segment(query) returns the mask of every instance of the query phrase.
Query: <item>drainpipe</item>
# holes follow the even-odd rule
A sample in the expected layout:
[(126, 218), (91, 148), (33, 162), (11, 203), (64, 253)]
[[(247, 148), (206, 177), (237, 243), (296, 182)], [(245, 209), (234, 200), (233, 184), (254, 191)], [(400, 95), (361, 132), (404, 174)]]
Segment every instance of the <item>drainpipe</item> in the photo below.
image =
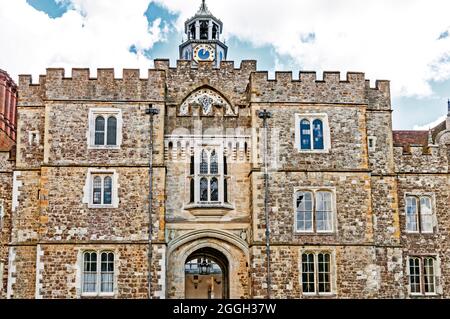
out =
[(269, 213), (269, 190), (268, 160), (268, 156), (267, 152), (268, 148), (268, 124), (267, 119), (272, 118), (272, 113), (267, 111), (268, 110), (258, 111), (258, 118), (263, 119), (264, 133), (264, 168), (265, 190), (265, 198), (264, 203), (265, 209), (265, 213), (266, 233), (265, 231), (266, 238), (266, 242), (267, 276), (267, 299), (271, 299), (271, 288), (270, 257), (270, 236)]
[(150, 115), (150, 131), (149, 154), (149, 196), (148, 216), (149, 220), (148, 233), (149, 233), (148, 240), (148, 298), (152, 299), (151, 291), (152, 285), (152, 276), (151, 272), (152, 258), (152, 237), (153, 229), (152, 225), (153, 215), (153, 136), (154, 116), (159, 115), (159, 110), (154, 108), (152, 104), (149, 104), (149, 107), (146, 111), (146, 115)]

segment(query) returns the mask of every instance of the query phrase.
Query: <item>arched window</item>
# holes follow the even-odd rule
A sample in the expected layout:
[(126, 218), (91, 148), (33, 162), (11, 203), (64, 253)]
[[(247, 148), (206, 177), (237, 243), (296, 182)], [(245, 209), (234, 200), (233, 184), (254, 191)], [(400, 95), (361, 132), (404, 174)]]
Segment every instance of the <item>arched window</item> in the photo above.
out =
[(122, 110), (117, 108), (103, 109), (93, 108), (89, 110), (89, 149), (101, 149), (120, 148), (122, 141)]
[(310, 192), (300, 192), (297, 196), (297, 231), (304, 232), (309, 232), (313, 231), (313, 194)]
[(302, 285), (303, 293), (314, 293), (315, 291), (315, 269), (314, 254), (310, 253), (304, 253), (306, 254), (302, 254)]
[(420, 207), (421, 227), (421, 231), (427, 233), (432, 233), (433, 231), (433, 213), (431, 201), (431, 198), (426, 196), (427, 197), (421, 197), (420, 200)]
[(112, 146), (117, 145), (117, 121), (116, 117), (112, 116), (108, 118), (107, 125), (107, 144), (108, 146)]
[(95, 293), (97, 289), (97, 254), (94, 252), (85, 252), (83, 257), (83, 293)]
[(216, 39), (218, 39), (218, 26), (215, 24), (213, 24), (213, 37), (214, 41)]
[(191, 37), (192, 39), (196, 39), (196, 30), (195, 23), (193, 23), (192, 25), (191, 23), (190, 29)]
[(113, 205), (113, 180), (112, 175), (102, 174), (97, 175), (92, 175), (92, 198), (90, 204), (93, 205)]
[(98, 176), (94, 178), (93, 185), (93, 204), (98, 205), (102, 204), (101, 203), (102, 197), (102, 181), (101, 177)]
[(108, 205), (112, 204), (112, 178), (108, 176), (104, 178), (104, 200), (103, 204)]
[(332, 231), (332, 196), (331, 192), (324, 192), (320, 191), (322, 192), (317, 192), (316, 197), (316, 227), (318, 232), (327, 232)]
[(201, 154), (200, 172), (200, 174), (208, 174), (208, 156), (206, 151), (204, 149)]
[(93, 296), (109, 295), (114, 293), (114, 282), (115, 280), (114, 275), (115, 267), (114, 263), (115, 259), (114, 253), (106, 251), (102, 252), (98, 251), (83, 252), (83, 265), (82, 288), (82, 294)]
[(329, 233), (333, 232), (334, 226), (333, 220), (335, 212), (333, 202), (333, 193), (330, 191), (317, 191), (301, 191), (296, 194), (296, 232), (310, 233), (314, 232), (321, 233)]
[(329, 150), (331, 146), (331, 141), (328, 117), (328, 114), (314, 114), (296, 114), (295, 117), (296, 128), (295, 132), (296, 148), (301, 152), (305, 152), (322, 153)]
[(212, 178), (211, 181), (211, 200), (212, 202), (216, 202), (219, 201), (218, 182), (217, 178)]
[(416, 197), (410, 196), (411, 197), (407, 197), (406, 222), (407, 231), (416, 232), (419, 230), (418, 225), (418, 201)]
[(97, 116), (95, 120), (95, 145), (104, 145), (105, 141), (105, 120), (103, 116)]
[(208, 200), (208, 181), (206, 178), (202, 178), (200, 181), (200, 200), (204, 202), (207, 202)]
[[(227, 194), (222, 193), (222, 187), (226, 187), (225, 180), (227, 172), (227, 160), (221, 151), (215, 147), (207, 146), (203, 149), (201, 149), (200, 154), (196, 152), (195, 156), (191, 158), (191, 174), (189, 178), (189, 187), (191, 188), (190, 197), (190, 203), (193, 203), (207, 206), (210, 205), (216, 205), (220, 202), (227, 202)], [(199, 159), (200, 165), (197, 163), (193, 163), (194, 158)], [(223, 158), (224, 160), (223, 168), (218, 164), (222, 165), (222, 163), (218, 160)], [(193, 190), (195, 185), (195, 193)]]
[(114, 290), (114, 254), (110, 252), (103, 252), (101, 255), (101, 267), (100, 280), (101, 284), (100, 291), (102, 293), (112, 293)]
[(301, 139), (301, 149), (304, 150), (311, 150), (311, 132), (310, 121), (309, 121), (305, 119), (303, 120), (302, 120), (300, 125)]
[(324, 141), (323, 128), (323, 124), (322, 120), (316, 119), (313, 123), (313, 135), (314, 149), (317, 150), (323, 150), (324, 148)]
[(201, 21), (200, 24), (200, 39), (203, 40), (208, 40), (208, 38), (209, 26), (208, 21)]
[(218, 157), (216, 152), (215, 150), (211, 153), (210, 168), (210, 173), (213, 174), (218, 174), (219, 170), (218, 169)]
[(411, 232), (434, 233), (434, 214), (432, 205), (432, 201), (431, 197), (427, 196), (406, 196), (406, 231)]

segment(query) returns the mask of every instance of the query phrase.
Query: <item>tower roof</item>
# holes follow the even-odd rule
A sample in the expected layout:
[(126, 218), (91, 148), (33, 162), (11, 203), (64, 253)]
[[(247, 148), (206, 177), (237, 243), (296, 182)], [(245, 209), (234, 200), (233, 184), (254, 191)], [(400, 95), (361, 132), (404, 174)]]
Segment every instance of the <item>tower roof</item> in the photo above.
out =
[(196, 14), (185, 22), (186, 28), (187, 31), (187, 26), (192, 22), (199, 19), (212, 19), (216, 21), (216, 23), (220, 25), (220, 30), (222, 30), (223, 26), (223, 24), (220, 19), (216, 18), (210, 11), (206, 3), (206, 0), (202, 0), (202, 2)]
[(206, 4), (206, 0), (202, 0), (202, 3), (197, 13), (196, 12), (197, 17), (199, 14), (200, 16), (203, 15), (211, 15), (211, 13), (208, 8)]

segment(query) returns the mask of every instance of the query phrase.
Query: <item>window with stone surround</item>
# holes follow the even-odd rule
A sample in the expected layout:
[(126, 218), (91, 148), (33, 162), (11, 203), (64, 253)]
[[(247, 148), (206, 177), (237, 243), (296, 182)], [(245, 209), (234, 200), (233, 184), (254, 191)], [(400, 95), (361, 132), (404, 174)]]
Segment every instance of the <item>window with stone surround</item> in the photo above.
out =
[(295, 114), (295, 123), (296, 127), (295, 132), (295, 144), (299, 152), (314, 153), (329, 152), (331, 145), (329, 123), (327, 114)]
[(406, 195), (406, 231), (409, 233), (426, 233), (430, 234), (435, 232), (435, 215), (434, 211), (433, 206), (432, 196), (410, 195)]
[(89, 149), (115, 149), (120, 148), (122, 141), (122, 111), (119, 109), (110, 108), (104, 109), (90, 109), (89, 116)]
[(83, 253), (82, 294), (84, 296), (113, 296), (115, 288), (115, 256), (113, 252), (109, 251), (87, 251)]
[(212, 145), (208, 146), (205, 145), (194, 152), (194, 156), (190, 157), (190, 174), (189, 178), (190, 200), (190, 204), (204, 207), (222, 205), (228, 203), (228, 191), (227, 160), (223, 153), (222, 147)]
[(118, 194), (118, 175), (115, 170), (106, 170), (89, 169), (88, 174), (88, 178), (87, 183), (85, 187), (85, 194), (83, 202), (88, 204), (88, 208), (118, 208), (119, 203)]
[(303, 295), (328, 295), (333, 294), (333, 280), (332, 276), (333, 264), (333, 257), (331, 253), (327, 252), (304, 252), (301, 256), (301, 284)]
[(335, 212), (336, 208), (334, 190), (318, 189), (310, 189), (306, 190), (300, 190), (295, 193), (295, 229), (297, 233), (302, 233), (306, 234), (311, 233), (333, 233), (335, 228), (334, 222), (336, 214)]
[(408, 266), (409, 287), (409, 291), (411, 295), (436, 295), (437, 293), (436, 283), (437, 275), (437, 262), (435, 257), (428, 256), (424, 257), (415, 257), (413, 256), (408, 258)]

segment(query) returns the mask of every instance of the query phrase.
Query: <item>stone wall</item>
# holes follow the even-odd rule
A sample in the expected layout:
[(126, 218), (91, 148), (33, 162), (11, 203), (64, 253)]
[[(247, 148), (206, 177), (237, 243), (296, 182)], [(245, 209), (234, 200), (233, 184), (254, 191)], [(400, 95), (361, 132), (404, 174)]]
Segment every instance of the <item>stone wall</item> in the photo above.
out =
[(11, 218), (12, 196), (13, 172), (15, 162), (11, 161), (9, 152), (0, 152), (0, 207), (2, 216), (0, 218), (0, 299), (6, 297), (7, 289), (8, 267), (8, 245), (10, 241), (11, 231)]
[[(290, 72), (277, 72), (274, 80), (269, 80), (267, 72), (256, 72), (256, 61), (243, 61), (238, 69), (233, 62), (222, 62), (219, 69), (204, 61), (195, 68), (188, 61), (179, 61), (173, 69), (167, 60), (156, 60), (146, 79), (141, 79), (138, 70), (124, 70), (122, 79), (116, 79), (112, 69), (99, 69), (97, 78), (91, 78), (88, 69), (73, 69), (71, 77), (65, 77), (63, 69), (50, 69), (33, 85), (30, 76), (21, 76), (18, 123), (17, 168), (0, 153), (0, 198), (7, 208), (1, 240), (0, 261), (4, 266), (0, 297), (21, 298), (84, 298), (81, 293), (82, 253), (88, 250), (115, 252), (115, 298), (148, 298), (148, 209), (149, 117), (144, 113), (150, 103), (161, 111), (154, 122), (154, 199), (152, 229), (152, 298), (184, 298), (184, 265), (188, 258), (200, 249), (211, 247), (227, 257), (229, 270), (231, 298), (264, 298), (266, 294), (266, 272), (263, 152), (262, 120), (256, 115), (259, 110), (268, 109), (274, 115), (268, 122), (270, 164), (269, 197), (272, 291), (273, 298), (322, 298), (301, 293), (301, 253), (306, 252), (328, 252), (332, 254), (333, 293), (327, 298), (408, 298), (407, 258), (411, 255), (435, 255), (439, 261), (439, 297), (449, 297), (450, 249), (446, 235), (450, 230), (448, 211), (450, 182), (448, 174), (449, 150), (443, 143), (425, 149), (413, 146), (406, 152), (393, 146), (389, 81), (378, 81), (373, 89), (363, 73), (349, 73), (343, 82), (339, 73), (325, 72), (322, 81), (313, 72), (301, 72), (299, 80), (293, 80)], [(228, 159), (230, 206), (205, 209), (188, 207), (191, 139), (203, 135), (232, 138), (224, 144)], [(295, 229), (295, 191), (311, 189), (332, 190), (335, 205), (334, 232), (329, 234), (298, 234)], [(89, 144), (89, 115), (90, 109), (113, 108), (122, 112), (122, 144), (116, 149), (90, 149)], [(296, 114), (317, 114), (328, 115), (331, 147), (328, 153), (300, 153), (295, 144)], [(405, 233), (405, 193), (433, 193), (438, 224), (437, 233), (430, 235), (413, 235)], [(113, 207), (93, 208), (89, 205), (89, 173), (98, 169), (112, 172), (117, 179), (118, 200)], [(236, 112), (230, 115), (217, 106), (209, 116), (180, 113), (180, 105), (198, 89), (212, 90), (223, 98)], [(375, 150), (368, 150), (368, 136), (376, 138)]]

